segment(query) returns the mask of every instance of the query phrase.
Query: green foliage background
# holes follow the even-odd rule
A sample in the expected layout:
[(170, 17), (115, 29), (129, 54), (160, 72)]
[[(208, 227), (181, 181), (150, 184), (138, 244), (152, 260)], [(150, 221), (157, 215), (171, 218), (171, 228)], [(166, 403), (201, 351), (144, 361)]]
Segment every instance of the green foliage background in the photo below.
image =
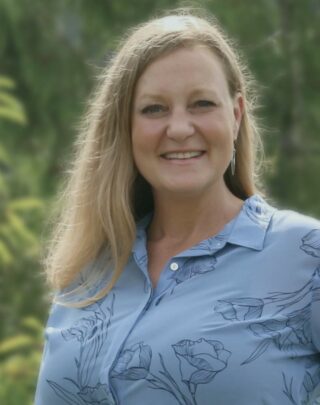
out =
[[(0, 321), (0, 403), (8, 405), (32, 404), (35, 384), (42, 348), (42, 326), (46, 319), (49, 300), (39, 262), (42, 247), (46, 237), (46, 220), (76, 133), (76, 127), (99, 67), (103, 66), (121, 34), (129, 27), (162, 10), (184, 6), (185, 2), (170, 0), (55, 0), (0, 0)], [(191, 3), (195, 7), (203, 7), (215, 14), (226, 29), (238, 42), (257, 80), (261, 96), (260, 120), (265, 130), (264, 140), (268, 162), (264, 175), (269, 193), (278, 206), (295, 209), (320, 218), (320, 190), (318, 176), (320, 172), (320, 113), (320, 54), (318, 50), (320, 39), (320, 0), (204, 0)]]

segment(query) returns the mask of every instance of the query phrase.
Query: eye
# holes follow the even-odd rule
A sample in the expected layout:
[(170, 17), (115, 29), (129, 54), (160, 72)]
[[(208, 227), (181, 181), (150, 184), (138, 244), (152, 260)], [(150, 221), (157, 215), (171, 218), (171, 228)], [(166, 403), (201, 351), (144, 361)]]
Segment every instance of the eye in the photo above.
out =
[(198, 100), (194, 102), (192, 106), (196, 108), (205, 108), (212, 107), (216, 105), (213, 101), (207, 100)]
[(158, 104), (153, 104), (145, 107), (141, 110), (142, 114), (149, 115), (157, 115), (162, 113), (166, 111), (166, 107), (162, 105)]

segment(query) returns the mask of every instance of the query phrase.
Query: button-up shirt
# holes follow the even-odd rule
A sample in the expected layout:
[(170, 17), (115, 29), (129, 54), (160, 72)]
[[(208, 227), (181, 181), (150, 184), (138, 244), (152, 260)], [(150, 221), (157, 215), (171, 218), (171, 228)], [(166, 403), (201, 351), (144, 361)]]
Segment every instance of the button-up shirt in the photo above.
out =
[(146, 230), (152, 216), (148, 216), (139, 223), (131, 257), (116, 284), (106, 297), (84, 308), (72, 308), (57, 304), (53, 305), (45, 332), (46, 340), (36, 394), (36, 405), (80, 404), (129, 405), (259, 405), (317, 404), (320, 385), (320, 223), (316, 220), (293, 212), (274, 209), (256, 194), (245, 201), (241, 211), (220, 233), (207, 239), (171, 258), (164, 267), (156, 287), (153, 289), (148, 273), (148, 259), (146, 247)]

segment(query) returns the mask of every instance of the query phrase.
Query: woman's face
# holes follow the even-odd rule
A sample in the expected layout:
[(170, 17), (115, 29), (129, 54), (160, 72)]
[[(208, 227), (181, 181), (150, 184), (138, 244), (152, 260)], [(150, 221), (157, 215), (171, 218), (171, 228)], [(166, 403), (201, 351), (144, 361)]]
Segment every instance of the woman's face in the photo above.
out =
[(225, 185), (223, 176), (231, 160), (234, 140), (236, 139), (242, 115), (242, 97), (238, 94), (234, 99), (230, 96), (226, 77), (221, 63), (211, 50), (203, 46), (198, 45), (191, 48), (181, 48), (159, 58), (149, 65), (138, 80), (135, 90), (132, 117), (132, 140), (134, 160), (138, 170), (151, 186), (155, 195), (169, 196), (170, 194), (199, 195), (203, 193), (219, 192)]

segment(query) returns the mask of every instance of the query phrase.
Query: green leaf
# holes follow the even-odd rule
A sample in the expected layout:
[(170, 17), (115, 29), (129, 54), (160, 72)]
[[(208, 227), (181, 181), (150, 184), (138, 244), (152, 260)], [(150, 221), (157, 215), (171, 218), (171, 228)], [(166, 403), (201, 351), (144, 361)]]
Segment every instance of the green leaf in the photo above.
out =
[(8, 77), (0, 75), (0, 86), (1, 88), (10, 89), (10, 90), (15, 88), (15, 82), (11, 79)]
[(19, 216), (10, 211), (7, 218), (8, 218), (8, 223), (14, 235), (22, 242), (27, 245), (32, 246), (38, 245), (38, 242), (35, 234), (27, 227)]
[(0, 240), (0, 263), (2, 268), (6, 266), (8, 266), (12, 264), (14, 260), (14, 258), (10, 251), (4, 242)]
[(44, 207), (44, 203), (41, 199), (33, 197), (28, 197), (24, 198), (21, 198), (10, 202), (10, 209), (11, 209), (16, 212), (24, 212), (32, 210), (36, 210), (43, 209)]
[(13, 88), (12, 84), (14, 83), (7, 78), (3, 80), (3, 86), (6, 90), (4, 92), (1, 88), (1, 81), (0, 84), (0, 118), (2, 118), (24, 125), (27, 123), (27, 120), (23, 105), (16, 97), (6, 91), (8, 89), (12, 89)]
[(21, 325), (26, 328), (37, 336), (40, 334), (42, 340), (43, 325), (42, 324), (37, 318), (30, 316), (31, 317), (27, 317), (22, 320)]
[(4, 340), (0, 343), (0, 355), (7, 355), (11, 353), (19, 351), (23, 349), (29, 349), (34, 347), (34, 338), (31, 336), (25, 334), (21, 334), (13, 337), (8, 338)]
[(25, 114), (20, 111), (9, 109), (11, 108), (1, 107), (0, 108), (0, 118), (3, 118), (10, 121), (20, 124), (25, 125), (27, 122)]

